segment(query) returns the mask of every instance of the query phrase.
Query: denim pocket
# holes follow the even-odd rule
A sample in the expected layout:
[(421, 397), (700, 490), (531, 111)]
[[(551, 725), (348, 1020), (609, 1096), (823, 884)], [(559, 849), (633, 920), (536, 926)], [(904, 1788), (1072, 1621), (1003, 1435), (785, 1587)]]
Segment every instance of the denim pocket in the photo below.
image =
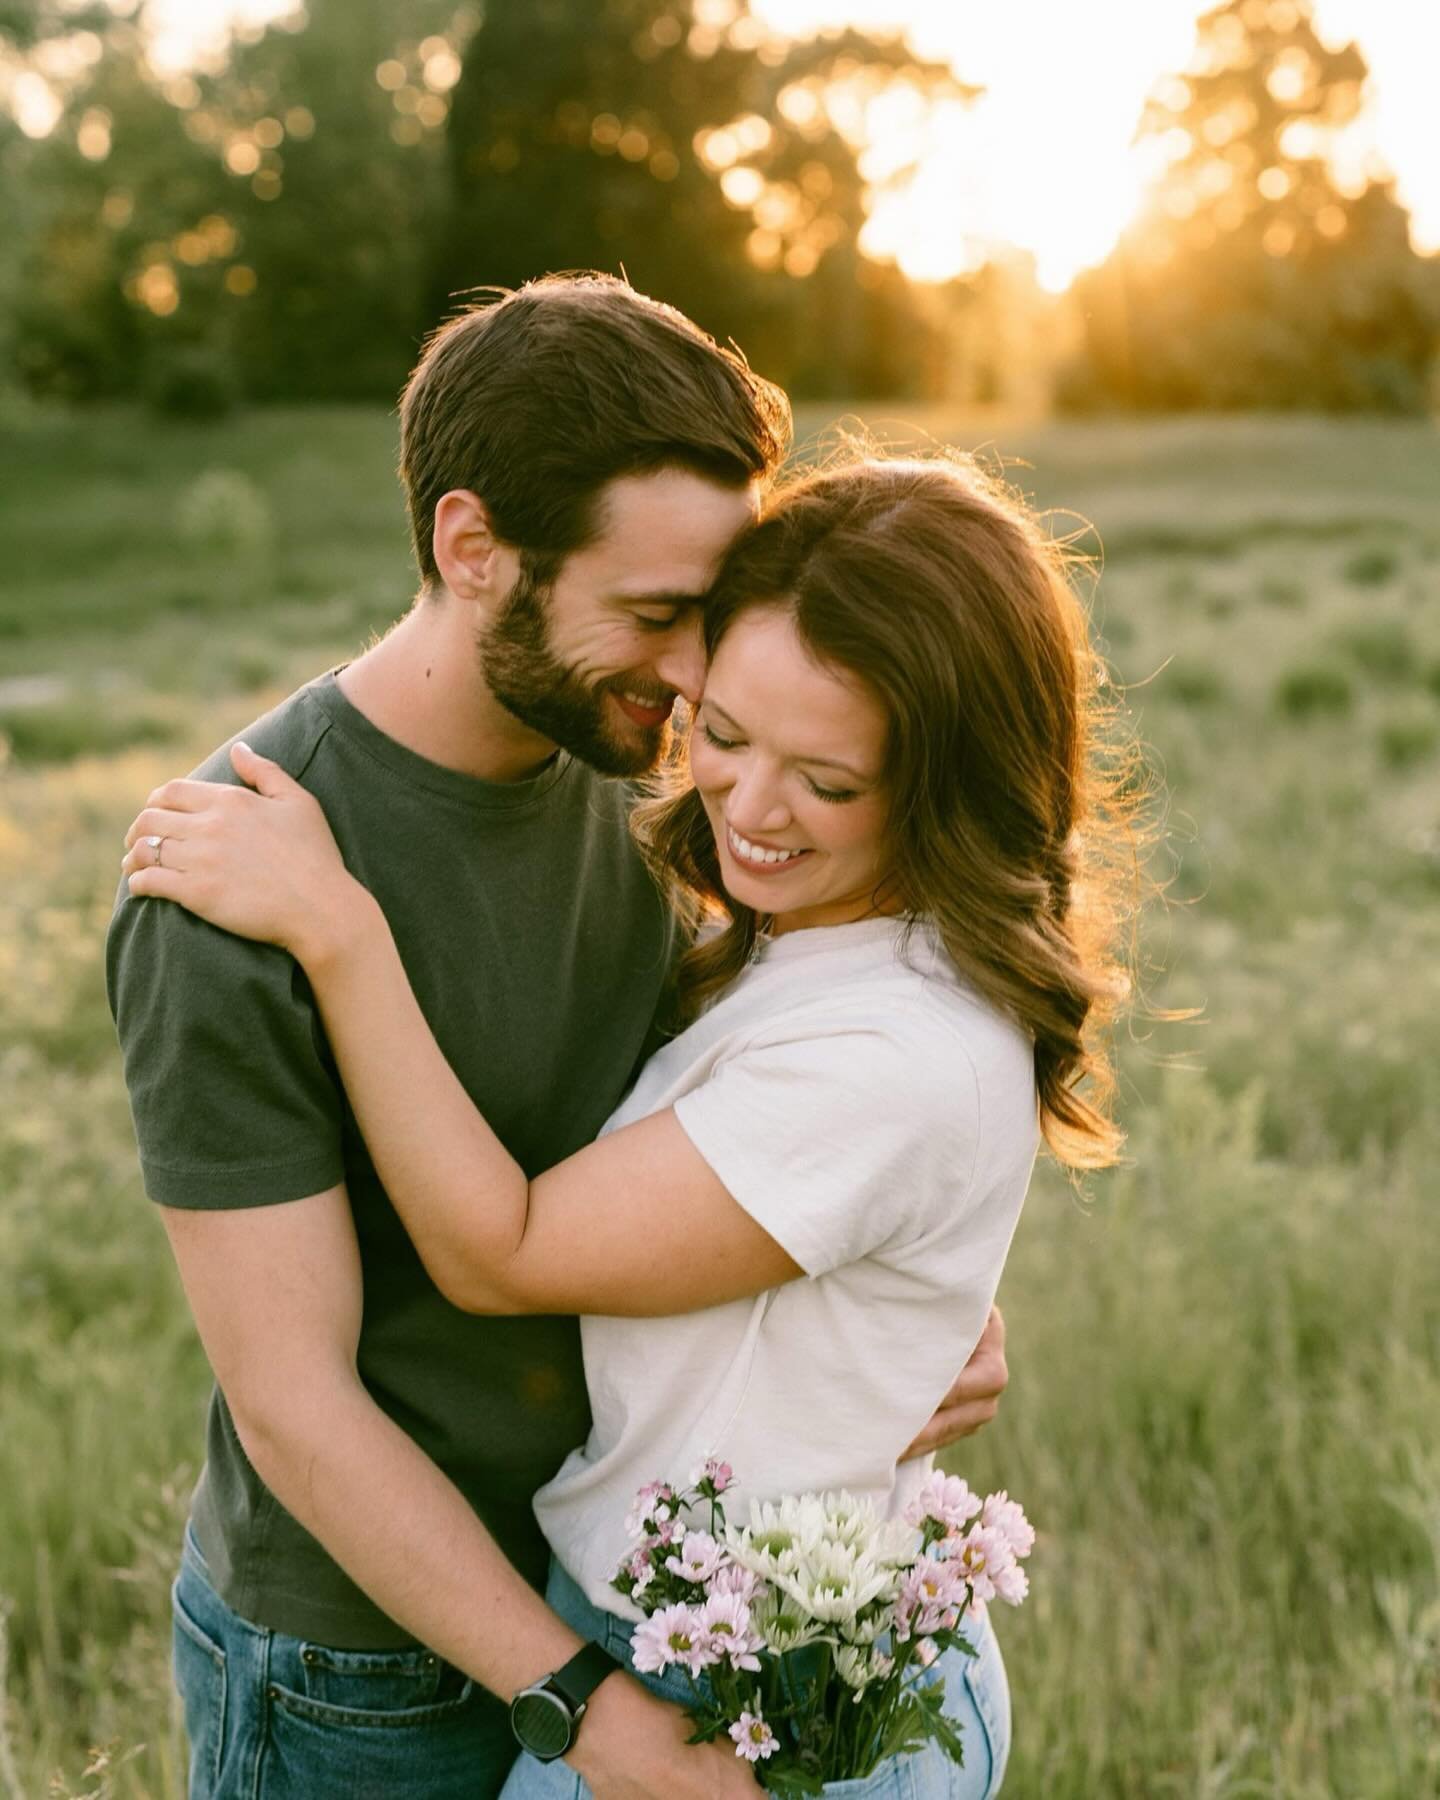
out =
[(1009, 1753), (1010, 1741), (1010, 1705), (1007, 1673), (993, 1629), (987, 1629), (979, 1638), (976, 1657), (965, 1659), (963, 1670), (959, 1675), (973, 1710), (973, 1724), (978, 1727), (979, 1744), (972, 1746), (973, 1740), (966, 1742), (967, 1774), (976, 1774), (982, 1749), (987, 1776), (984, 1787), (970, 1790), (988, 1800), (999, 1793)]
[(917, 1789), (914, 1780), (914, 1756), (887, 1757), (869, 1776), (825, 1783), (823, 1790), (824, 1795), (843, 1796), (848, 1800), (914, 1800), (918, 1793), (930, 1800), (926, 1789)]
[(466, 1709), (477, 1695), (476, 1684), (461, 1671), (428, 1651), (372, 1652), (346, 1651), (304, 1642), (298, 1647), (303, 1692), (273, 1682), (268, 1693), (275, 1706), (314, 1723), (352, 1727), (403, 1728), (441, 1723)]
[(228, 1690), (227, 1658), (224, 1649), (192, 1618), (181, 1600), (178, 1580), (172, 1590), (172, 1648), (176, 1686), (182, 1701), (184, 1724), (190, 1750), (190, 1791), (210, 1793), (218, 1788), (224, 1744)]
[(361, 1711), (389, 1712), (425, 1708), (460, 1697), (469, 1685), (462, 1673), (426, 1649), (371, 1652), (338, 1650), (328, 1646), (305, 1642), (299, 1648), (305, 1698), (325, 1704)]
[(635, 1626), (630, 1620), (611, 1615), (597, 1639), (608, 1652), (626, 1667), (630, 1666), (631, 1649)]
[(514, 1756), (514, 1742), (503, 1710), (477, 1685), (461, 1677), (459, 1693), (423, 1705), (386, 1708), (319, 1701), (273, 1681), (267, 1685), (258, 1793), (266, 1800), (399, 1800), (400, 1796), (424, 1794), (428, 1800), (493, 1800), (500, 1792)]

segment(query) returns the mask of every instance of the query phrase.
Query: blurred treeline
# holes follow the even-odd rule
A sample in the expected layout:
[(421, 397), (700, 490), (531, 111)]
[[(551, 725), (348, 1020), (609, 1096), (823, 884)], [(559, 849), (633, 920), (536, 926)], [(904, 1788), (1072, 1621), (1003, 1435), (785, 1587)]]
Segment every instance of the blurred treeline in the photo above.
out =
[(150, 392), (176, 405), (217, 406), (234, 390), (254, 398), (392, 398), (421, 336), (476, 284), (512, 285), (547, 270), (590, 266), (618, 270), (743, 346), (756, 365), (810, 394), (907, 393), (932, 387), (936, 306), (855, 247), (865, 213), (854, 121), (880, 86), (902, 80), (932, 93), (965, 93), (948, 70), (920, 64), (902, 44), (842, 32), (804, 43), (770, 38), (741, 7), (696, 0), (489, 0), (482, 10), (437, 0), (311, 0), (305, 12), (236, 37), (226, 63), (157, 80), (146, 64), (143, 7), (122, 18), (108, 5), (82, 16), (58, 3), (8, 17), (9, 36), (35, 55), (44, 36), (70, 39), (84, 65), (66, 83), (65, 114), (48, 137), (31, 143), (12, 129), (2, 165), (5, 213), (20, 224), (0, 250), (6, 360), (29, 390), (70, 397)]
[(1040, 293), (1027, 258), (1009, 255), (971, 276), (921, 288), (857, 248), (873, 189), (864, 172), (871, 102), (898, 83), (928, 102), (975, 97), (952, 70), (919, 61), (901, 40), (837, 30), (807, 42), (774, 37), (736, 0), (311, 0), (303, 11), (237, 34), (228, 55), (165, 77), (148, 64), (144, 0), (0, 0), (0, 64), (41, 74), (58, 108), (53, 130), (30, 137), (0, 111), (0, 378), (35, 394), (69, 399), (147, 395), (167, 409), (218, 412), (235, 399), (390, 399), (425, 333), (474, 288), (577, 266), (623, 269), (638, 286), (674, 302), (802, 397), (1031, 398), (1040, 382), (1071, 408), (1305, 407), (1422, 411), (1429, 405), (1440, 308), (1440, 262), (1411, 250), (1405, 213), (1384, 180), (1337, 181), (1330, 150), (1362, 106), (1363, 59), (1320, 44), (1302, 0), (1227, 0), (1199, 23), (1194, 67), (1157, 88), (1139, 127), (1162, 151), (1151, 202), (1103, 269), (1084, 275), (1063, 305)]
[(1266, 407), (1421, 413), (1438, 397), (1431, 386), (1440, 316), (1440, 257), (1420, 258), (1409, 245), (1407, 216), (1389, 180), (1361, 167), (1339, 173), (1343, 142), (1362, 114), (1367, 67), (1357, 46), (1326, 47), (1300, 0), (1227, 0), (1201, 17), (1190, 68), (1158, 84), (1139, 127), (1165, 159), (1147, 204), (1104, 266), (1081, 276), (1072, 295), (1083, 318), (1082, 351), (1062, 374), (1059, 399), (1077, 408), (1109, 402), (1150, 409)]

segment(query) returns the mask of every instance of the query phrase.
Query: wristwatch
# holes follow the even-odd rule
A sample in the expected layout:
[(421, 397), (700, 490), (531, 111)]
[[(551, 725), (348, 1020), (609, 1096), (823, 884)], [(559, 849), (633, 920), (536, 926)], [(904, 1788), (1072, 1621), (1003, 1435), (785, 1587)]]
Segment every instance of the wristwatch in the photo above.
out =
[(522, 1749), (542, 1763), (559, 1759), (574, 1743), (591, 1694), (605, 1678), (623, 1666), (598, 1644), (590, 1643), (560, 1669), (514, 1695), (509, 1709), (513, 1732)]

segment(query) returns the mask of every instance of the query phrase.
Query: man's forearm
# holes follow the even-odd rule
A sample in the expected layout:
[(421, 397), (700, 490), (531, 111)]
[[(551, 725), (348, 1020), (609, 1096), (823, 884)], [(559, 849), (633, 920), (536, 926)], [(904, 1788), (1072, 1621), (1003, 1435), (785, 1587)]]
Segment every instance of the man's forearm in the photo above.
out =
[[(584, 1641), (550, 1610), (506, 1559), (456, 1488), (357, 1383), (340, 1383), (272, 1408), (262, 1423), (255, 1408), (234, 1414), (243, 1445), (264, 1482), (386, 1614), (503, 1699), (567, 1662)], [(599, 1800), (745, 1800), (757, 1790), (747, 1768), (719, 1745), (690, 1746), (691, 1723), (680, 1709), (657, 1700), (629, 1677), (618, 1675), (602, 1682), (591, 1698), (585, 1728), (566, 1760)]]
[(235, 1410), (242, 1446), (268, 1487), (385, 1614), (503, 1699), (567, 1661), (584, 1641), (550, 1610), (503, 1554), (453, 1483), (378, 1406), (356, 1380)]

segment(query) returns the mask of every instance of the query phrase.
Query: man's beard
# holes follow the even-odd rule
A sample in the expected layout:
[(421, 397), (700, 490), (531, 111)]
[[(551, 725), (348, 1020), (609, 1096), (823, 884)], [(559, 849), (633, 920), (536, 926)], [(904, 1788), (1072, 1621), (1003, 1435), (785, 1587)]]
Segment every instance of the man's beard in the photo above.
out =
[(523, 567), (500, 612), (477, 640), (481, 668), (491, 693), (517, 720), (605, 776), (638, 776), (657, 766), (668, 744), (668, 723), (648, 730), (633, 726), (633, 735), (623, 738), (612, 728), (607, 713), (607, 695), (621, 686), (624, 677), (614, 677), (593, 687), (557, 658), (550, 643), (546, 605), (551, 590)]

